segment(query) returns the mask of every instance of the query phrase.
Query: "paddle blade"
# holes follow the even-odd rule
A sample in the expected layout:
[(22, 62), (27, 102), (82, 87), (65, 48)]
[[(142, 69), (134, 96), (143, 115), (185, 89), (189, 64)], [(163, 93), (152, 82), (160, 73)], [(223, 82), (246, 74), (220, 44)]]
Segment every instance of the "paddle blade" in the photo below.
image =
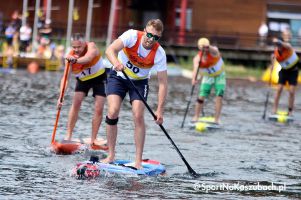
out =
[(100, 145), (97, 144), (91, 145), (76, 141), (62, 140), (64, 141), (60, 142), (56, 141), (51, 144), (52, 150), (57, 154), (69, 155), (72, 154), (80, 152), (84, 150), (93, 150), (97, 151), (101, 150), (102, 151), (106, 151), (108, 150), (108, 146), (106, 144)]
[(53, 151), (57, 154), (62, 154), (67, 155), (72, 154), (79, 150), (80, 149), (82, 145), (81, 143), (73, 142), (58, 142), (56, 141), (51, 144), (51, 146)]
[(94, 144), (89, 147), (93, 150), (101, 150), (108, 151), (108, 146), (106, 145), (98, 145)]
[(201, 177), (201, 174), (197, 173), (193, 170), (188, 172), (190, 173), (190, 174), (193, 178), (197, 178)]

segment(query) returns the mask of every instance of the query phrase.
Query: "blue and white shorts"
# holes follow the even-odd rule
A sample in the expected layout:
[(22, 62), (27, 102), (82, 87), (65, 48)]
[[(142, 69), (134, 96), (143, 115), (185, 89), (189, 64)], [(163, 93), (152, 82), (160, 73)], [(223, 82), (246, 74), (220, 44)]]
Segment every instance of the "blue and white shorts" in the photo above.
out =
[[(136, 92), (132, 85), (128, 80), (116, 75), (116, 71), (112, 70), (107, 80), (107, 96), (110, 95), (114, 94), (120, 96), (123, 100), (126, 95), (127, 91), (129, 93), (130, 101), (131, 102), (134, 100), (142, 100)], [(142, 80), (132, 80), (132, 81), (139, 92), (143, 97), (146, 102), (149, 90), (148, 79), (144, 79)]]

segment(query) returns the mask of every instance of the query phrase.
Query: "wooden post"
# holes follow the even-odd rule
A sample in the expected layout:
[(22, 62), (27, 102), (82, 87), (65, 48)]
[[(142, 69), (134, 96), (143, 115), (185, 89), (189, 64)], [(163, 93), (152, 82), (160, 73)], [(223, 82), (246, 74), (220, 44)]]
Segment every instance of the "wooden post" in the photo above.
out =
[(186, 23), (186, 18), (187, 4), (187, 0), (181, 0), (181, 5), (180, 22), (180, 29), (179, 36), (178, 40), (179, 44), (185, 44), (185, 39)]

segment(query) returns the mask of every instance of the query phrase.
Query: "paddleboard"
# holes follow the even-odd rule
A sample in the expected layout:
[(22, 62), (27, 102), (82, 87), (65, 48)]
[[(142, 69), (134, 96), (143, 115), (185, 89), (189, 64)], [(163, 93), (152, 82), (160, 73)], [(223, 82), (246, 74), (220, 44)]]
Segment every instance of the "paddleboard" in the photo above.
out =
[(159, 162), (155, 160), (145, 159), (143, 160), (142, 165), (143, 169), (137, 169), (133, 167), (134, 163), (134, 162), (127, 160), (117, 160), (112, 163), (106, 164), (108, 163), (105, 163), (99, 162), (99, 158), (96, 156), (91, 156), (91, 157), (89, 161), (82, 162), (77, 164), (75, 168), (72, 169), (72, 176), (76, 176), (78, 178), (94, 178), (106, 173), (125, 174), (140, 175), (149, 176), (153, 176), (160, 175), (164, 174), (166, 170), (164, 166)]
[(214, 121), (214, 117), (206, 116), (208, 117), (200, 117), (197, 122), (189, 122), (189, 127), (193, 128), (198, 131), (201, 132), (202, 132), (212, 129), (217, 129), (221, 128), (220, 124), (215, 123)]
[(57, 154), (62, 154), (66, 155), (71, 154), (83, 152), (87, 150), (93, 150), (93, 151), (97, 150), (106, 151), (108, 150), (107, 141), (101, 138), (96, 140), (94, 143), (94, 145), (90, 145), (90, 138), (85, 138), (83, 139), (74, 139), (70, 140), (56, 141), (51, 144), (52, 151), (56, 153)]
[(284, 111), (277, 111), (277, 113), (275, 114), (270, 114), (268, 117), (269, 120), (278, 122), (283, 123), (288, 123), (294, 121), (294, 118), (292, 116), (288, 116), (288, 112)]

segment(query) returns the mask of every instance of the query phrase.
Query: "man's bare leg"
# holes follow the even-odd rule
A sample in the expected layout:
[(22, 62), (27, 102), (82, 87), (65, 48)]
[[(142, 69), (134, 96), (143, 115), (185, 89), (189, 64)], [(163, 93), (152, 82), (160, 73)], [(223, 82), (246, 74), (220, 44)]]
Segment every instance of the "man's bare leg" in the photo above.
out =
[(199, 97), (197, 100), (195, 107), (195, 113), (193, 117), (192, 121), (196, 121), (194, 122), (198, 121), (198, 119), (200, 115), (201, 110), (203, 109), (204, 101), (204, 97)]
[(283, 85), (281, 84), (279, 84), (275, 95), (273, 109), (273, 113), (276, 114), (278, 109), (279, 102), (281, 94), (283, 89)]
[(74, 128), (78, 118), (78, 114), (81, 106), (81, 104), (85, 96), (85, 93), (81, 92), (76, 92), (74, 93), (73, 102), (71, 108), (69, 112), (67, 127), (67, 135), (65, 136), (65, 140), (71, 140), (73, 131)]
[(288, 115), (291, 115), (294, 107), (294, 103), (295, 97), (296, 86), (292, 85), (290, 85), (289, 90), (289, 95), (288, 110)]
[(135, 165), (134, 167), (138, 169), (141, 169), (142, 167), (141, 163), (142, 161), (143, 152), (145, 140), (145, 128), (144, 113), (144, 109), (145, 107), (142, 101), (138, 100), (134, 100), (132, 103), (132, 110), (134, 118), (135, 130), (135, 135), (134, 135), (136, 150), (135, 161)]
[(103, 113), (103, 109), (105, 101), (105, 97), (96, 95), (95, 98), (95, 104), (94, 115), (92, 121), (92, 130), (91, 141), (91, 145), (93, 145), (95, 140), (97, 139), (97, 135), (99, 130), (100, 125), (101, 125)]
[[(107, 139), (108, 145), (109, 151), (108, 149), (108, 154), (107, 158), (103, 159), (102, 162), (105, 163), (109, 163), (114, 161), (115, 157), (115, 150), (117, 135), (117, 122), (115, 125), (111, 125), (107, 123), (106, 129), (107, 133)], [(109, 95), (107, 96), (108, 108), (108, 112), (107, 117), (112, 120), (117, 119), (119, 114), (120, 109), (122, 100), (120, 96), (116, 95)]]
[(221, 121), (219, 121), (221, 113), (222, 107), (222, 98), (224, 98), (220, 96), (216, 96), (215, 103), (215, 123), (219, 123)]

